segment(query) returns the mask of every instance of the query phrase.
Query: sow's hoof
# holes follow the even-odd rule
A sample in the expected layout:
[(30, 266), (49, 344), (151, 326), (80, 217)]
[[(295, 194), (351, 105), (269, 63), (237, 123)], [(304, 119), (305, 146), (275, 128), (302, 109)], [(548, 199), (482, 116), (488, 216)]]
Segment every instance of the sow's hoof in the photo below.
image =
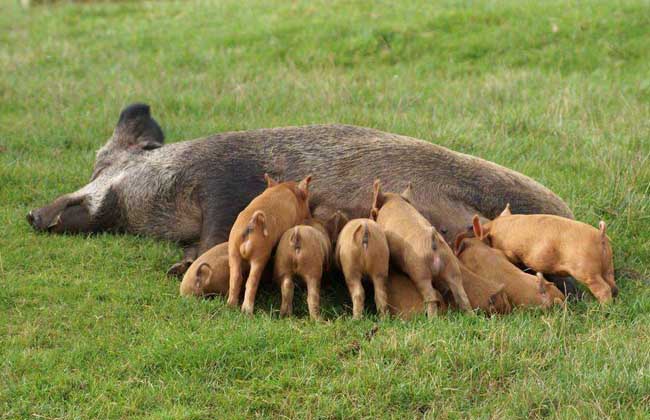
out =
[(167, 272), (167, 276), (172, 277), (174, 277), (180, 280), (189, 268), (192, 263), (191, 261), (182, 261), (173, 265), (169, 268)]

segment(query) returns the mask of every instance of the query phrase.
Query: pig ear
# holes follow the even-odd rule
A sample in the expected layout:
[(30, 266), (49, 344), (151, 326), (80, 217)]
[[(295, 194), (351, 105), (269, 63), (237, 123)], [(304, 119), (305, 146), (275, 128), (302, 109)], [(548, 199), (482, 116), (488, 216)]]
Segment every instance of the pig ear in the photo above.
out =
[(381, 181), (378, 179), (376, 179), (373, 184), (373, 200), (371, 208), (373, 208), (379, 210), (383, 205), (385, 200), (385, 196), (383, 194), (381, 190)]
[(337, 239), (339, 234), (343, 227), (348, 222), (348, 218), (340, 211), (336, 211), (331, 217), (328, 221), (327, 225), (327, 229), (333, 242)]
[(406, 189), (401, 193), (401, 197), (403, 198), (410, 203), (414, 202), (413, 201), (413, 191), (412, 184), (410, 181), (407, 185)]
[(197, 292), (202, 292), (203, 288), (208, 284), (212, 275), (212, 271), (210, 266), (207, 262), (203, 262), (197, 269), (195, 283), (194, 287)]
[(121, 147), (126, 149), (151, 150), (161, 147), (164, 142), (164, 135), (160, 127), (150, 114), (150, 107), (145, 104), (137, 103), (128, 106), (122, 110), (116, 127), (114, 131), (113, 141)]
[(278, 185), (278, 182), (271, 177), (268, 173), (264, 173), (264, 178), (267, 184), (267, 188), (270, 188), (274, 186)]
[(467, 234), (465, 233), (461, 233), (459, 234), (458, 234), (454, 242), (454, 252), (456, 256), (460, 255), (464, 249), (465, 248), (465, 244), (464, 240), (467, 236)]
[(484, 236), (484, 232), (478, 215), (474, 215), (472, 221), (472, 225), (474, 234), (479, 240), (483, 240)]
[(506, 207), (504, 209), (500, 214), (499, 216), (507, 216), (512, 215), (510, 205), (510, 203), (507, 203)]
[(298, 190), (303, 194), (305, 199), (308, 197), (309, 193), (309, 186), (312, 179), (312, 175), (309, 175), (302, 180), (301, 180), (299, 184), (298, 185)]

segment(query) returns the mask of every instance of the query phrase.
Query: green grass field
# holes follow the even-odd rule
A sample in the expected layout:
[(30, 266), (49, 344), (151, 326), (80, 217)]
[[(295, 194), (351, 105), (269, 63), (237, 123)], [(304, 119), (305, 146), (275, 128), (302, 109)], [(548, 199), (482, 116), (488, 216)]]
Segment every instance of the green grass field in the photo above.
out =
[[(568, 2), (491, 1), (391, 2), (239, 1), (138, 2), (67, 4), (20, 9), (17, 1), (0, 0), (0, 414), (3, 418), (173, 418), (240, 417), (334, 418), (491, 417), (647, 417), (650, 413), (650, 97), (650, 3), (641, 0)], [(182, 255), (176, 245), (126, 235), (52, 236), (34, 233), (25, 221), (26, 212), (87, 183), (96, 151), (111, 134), (122, 106), (134, 101), (149, 102), (170, 143), (224, 131), (329, 122), (350, 123), (421, 138), (494, 161), (534, 177), (564, 198), (580, 220), (593, 224), (604, 218), (614, 245), (620, 298), (605, 309), (590, 299), (548, 312), (524, 311), (493, 319), (453, 314), (432, 320), (380, 321), (372, 314), (362, 321), (353, 322), (339, 285), (324, 292), (328, 323), (309, 322), (302, 293), (297, 295), (297, 317), (278, 320), (279, 294), (270, 287), (261, 297), (255, 317), (250, 319), (226, 308), (222, 299), (203, 301), (178, 298), (178, 283), (163, 274)], [(376, 323), (379, 329), (373, 337), (366, 336)]]

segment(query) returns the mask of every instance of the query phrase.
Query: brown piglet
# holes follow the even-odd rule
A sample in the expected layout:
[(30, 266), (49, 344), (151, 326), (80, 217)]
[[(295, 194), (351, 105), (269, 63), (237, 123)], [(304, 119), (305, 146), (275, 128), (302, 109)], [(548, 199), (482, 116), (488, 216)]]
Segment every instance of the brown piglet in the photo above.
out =
[(393, 264), (412, 279), (423, 299), (428, 316), (434, 316), (437, 312), (438, 303), (435, 292), (434, 287), (444, 294), (450, 289), (457, 307), (470, 312), (472, 308), (466, 292), (463, 286), (462, 277), (458, 261), (450, 248), (438, 232), (410, 203), (412, 191), (411, 184), (401, 195), (392, 193), (383, 193), (381, 189), (380, 180), (375, 180), (374, 187), (373, 212), (377, 212), (377, 222), (385, 232), (390, 251), (391, 260)]
[(253, 313), (255, 298), (261, 276), (275, 246), (284, 232), (294, 226), (301, 223), (310, 216), (308, 200), (308, 188), (312, 176), (308, 176), (299, 183), (291, 182), (278, 183), (265, 173), (267, 187), (264, 192), (252, 200), (248, 206), (239, 214), (231, 230), (228, 243), (229, 267), (230, 272), (228, 302), (229, 306), (237, 306), (243, 281), (243, 265), (246, 261), (250, 267), (246, 283), (244, 299), (241, 310), (249, 315)]
[(375, 301), (377, 309), (382, 316), (388, 314), (387, 291), (387, 282), (389, 266), (389, 249), (383, 230), (373, 219), (352, 219), (343, 226), (337, 241), (335, 253), (335, 261), (342, 271), (350, 294), (353, 306), (353, 317), (358, 320), (363, 314), (365, 294), (362, 282), (363, 277), (368, 277), (372, 282), (374, 287)]
[(333, 237), (339, 221), (333, 220), (340, 217), (340, 213), (336, 213), (327, 223), (327, 227), (317, 219), (308, 219), (304, 224), (295, 226), (286, 231), (282, 236), (276, 249), (274, 268), (274, 279), (280, 285), (282, 298), (280, 316), (289, 316), (292, 312), (293, 301), (294, 279), (301, 279), (307, 285), (307, 300), (310, 317), (314, 319), (320, 319), (320, 291), (323, 272), (329, 270)]
[[(424, 312), (424, 303), (422, 297), (412, 281), (407, 275), (397, 270), (391, 269), (389, 273), (388, 285), (387, 289), (388, 293), (388, 305), (390, 313), (395, 316), (402, 319), (409, 319)], [(438, 291), (433, 289), (440, 306), (439, 311), (444, 313), (447, 309), (446, 304)]]
[(478, 274), (470, 269), (461, 261), (459, 261), (460, 268), (463, 281), (463, 285), (466, 292), (472, 308), (481, 310), (487, 314), (506, 314), (511, 312), (512, 308), (503, 284), (490, 278)]
[(489, 280), (502, 283), (504, 287), (504, 291), (508, 297), (511, 304), (515, 306), (539, 307), (547, 308), (555, 303), (561, 303), (566, 298), (553, 283), (546, 281), (540, 272), (537, 277), (524, 272), (510, 262), (501, 250), (491, 248), (485, 241), (478, 218), (474, 218), (473, 222), (474, 238), (467, 237), (463, 234), (459, 235), (455, 244), (456, 253), (462, 264), (476, 273)]
[(615, 280), (612, 249), (607, 235), (605, 221), (600, 221), (598, 229), (584, 223), (554, 215), (528, 215), (512, 214), (508, 205), (499, 217), (483, 225), (483, 234), (492, 247), (502, 250), (510, 261), (516, 264), (522, 264), (538, 272), (562, 276), (570, 275), (585, 285), (601, 303), (606, 303), (619, 294)]
[[(508, 298), (503, 289), (503, 285), (480, 276), (467, 269), (461, 262), (460, 266), (463, 279), (463, 284), (473, 309), (479, 309), (488, 314), (505, 314), (511, 312), (512, 308)], [(422, 297), (412, 281), (406, 274), (391, 269), (389, 274), (388, 291), (388, 300), (391, 313), (401, 318), (406, 319), (416, 314), (424, 312), (424, 303)], [(434, 289), (441, 311), (445, 312), (448, 308), (446, 303), (438, 291)]]
[(201, 296), (220, 295), (227, 296), (229, 287), (228, 247), (228, 243), (224, 242), (211, 248), (200, 256), (192, 263), (186, 272), (180, 285), (180, 294), (183, 296)]

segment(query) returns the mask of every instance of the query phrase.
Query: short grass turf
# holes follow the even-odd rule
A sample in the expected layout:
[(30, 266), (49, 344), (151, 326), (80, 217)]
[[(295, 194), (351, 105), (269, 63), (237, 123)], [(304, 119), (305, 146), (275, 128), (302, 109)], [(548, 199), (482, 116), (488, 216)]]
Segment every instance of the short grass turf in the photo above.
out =
[[(410, 417), (645, 417), (650, 407), (650, 293), (647, 282), (650, 259), (650, 4), (646, 1), (492, 1), (392, 2), (240, 1), (134, 2), (44, 5), (22, 10), (14, 0), (0, 1), (0, 416), (11, 418), (125, 418), (286, 417), (291, 418)], [(429, 321), (378, 320), (373, 314), (358, 323), (350, 319), (349, 303), (339, 284), (325, 290), (326, 323), (309, 322), (301, 294), (296, 318), (278, 320), (279, 295), (271, 287), (262, 295), (254, 319), (227, 309), (221, 299), (205, 301), (178, 298), (178, 283), (163, 274), (181, 255), (175, 245), (126, 235), (52, 236), (34, 233), (24, 220), (26, 212), (84, 184), (89, 178), (95, 150), (110, 136), (121, 107), (133, 101), (148, 101), (171, 143), (222, 131), (331, 122), (356, 124), (417, 137), (498, 162), (540, 180), (567, 201), (579, 219), (592, 224), (606, 220), (614, 247), (621, 298), (606, 308), (587, 300), (548, 312), (524, 311), (492, 319), (453, 314)]]

